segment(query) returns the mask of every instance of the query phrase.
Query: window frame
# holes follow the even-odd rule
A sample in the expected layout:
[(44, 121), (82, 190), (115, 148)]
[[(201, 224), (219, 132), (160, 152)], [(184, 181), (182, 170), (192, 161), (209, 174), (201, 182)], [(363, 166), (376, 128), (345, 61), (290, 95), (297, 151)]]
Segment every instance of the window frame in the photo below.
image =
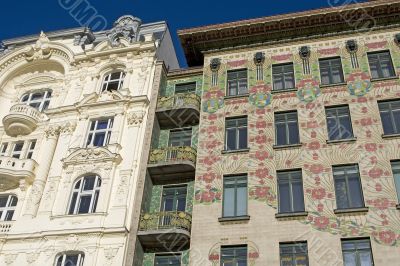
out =
[[(227, 151), (238, 151), (246, 149), (248, 149), (249, 145), (249, 139), (248, 120), (248, 116), (239, 116), (237, 117), (226, 117), (225, 120), (225, 133), (224, 150)], [(233, 129), (232, 128), (236, 129), (235, 130), (236, 143), (235, 144), (235, 149), (229, 149), (228, 146), (228, 133), (227, 135), (228, 129)], [(243, 128), (246, 128), (246, 133), (247, 137), (246, 142), (246, 147), (244, 148), (239, 148), (240, 140), (240, 130), (238, 130)], [(244, 126), (238, 126), (238, 122), (236, 121), (236, 123), (235, 127), (230, 127), (228, 128), (227, 126), (227, 122), (229, 121), (236, 120), (240, 120), (241, 119), (246, 119), (246, 125)]]
[[(397, 77), (396, 70), (393, 62), (393, 58), (390, 50), (381, 50), (379, 51), (375, 51), (367, 52), (367, 57), (370, 74), (372, 80), (388, 79), (395, 78)], [(381, 65), (381, 61), (379, 57), (379, 54), (384, 54), (382, 53), (387, 53), (389, 57), (389, 61), (391, 69), (393, 76), (383, 77), (384, 76), (380, 77), (379, 74), (380, 71), (382, 75), (383, 74)], [(373, 77), (371, 66), (370, 55), (378, 55), (379, 66), (378, 64), (379, 69), (377, 69), (378, 75), (378, 77)]]
[[(361, 180), (359, 165), (357, 164), (344, 164), (342, 165), (332, 165), (332, 170), (334, 186), (335, 193), (336, 205), (337, 210), (343, 210), (352, 209), (365, 208), (365, 201), (363, 188)], [(349, 201), (349, 197), (354, 193), (348, 193), (350, 192), (348, 179), (348, 175), (349, 174), (345, 173), (346, 191), (346, 195), (349, 207), (345, 208), (339, 208), (337, 191), (336, 190), (336, 186), (335, 168), (348, 168), (352, 167), (356, 167), (357, 170), (360, 193), (362, 204), (363, 205), (359, 207), (349, 206), (353, 204), (351, 204), (351, 197)]]
[[(352, 121), (350, 107), (349, 105), (336, 105), (332, 106), (325, 106), (326, 127), (327, 128), (328, 138), (329, 142), (330, 141), (349, 140), (355, 138), (354, 134)], [(336, 118), (342, 117), (344, 116), (339, 116), (338, 113), (338, 109), (343, 109), (346, 108), (347, 110), (347, 116), (349, 121), (350, 129), (351, 136), (346, 138), (339, 138), (343, 135), (342, 134), (341, 128), (344, 128), (341, 124), (339, 119)], [(339, 134), (337, 139), (332, 139), (331, 136), (329, 128), (328, 118), (328, 111), (332, 110), (335, 109), (335, 118), (336, 124), (340, 124), (335, 128), (335, 130), (339, 130)]]
[(246, 266), (248, 263), (248, 259), (249, 261), (248, 254), (248, 245), (221, 245), (220, 248), (220, 266), (225, 266), (223, 265), (227, 262), (223, 261), (223, 251), (226, 250), (233, 250), (235, 255), (234, 254), (232, 263), (236, 263), (234, 264), (237, 265), (237, 259), (241, 257), (237, 256), (234, 256), (237, 254), (238, 250), (242, 249), (246, 251)]
[[(233, 218), (244, 217), (248, 216), (248, 200), (249, 195), (248, 182), (248, 175), (246, 174), (239, 174), (235, 175), (229, 175), (223, 176), (223, 184), (222, 205), (222, 218)], [(225, 204), (226, 198), (225, 200), (226, 191), (225, 193), (226, 188), (225, 181), (226, 183), (227, 179), (235, 179), (234, 190), (234, 215), (232, 216), (225, 216)], [(242, 188), (240, 187), (245, 187), (246, 189), (246, 196), (245, 200), (246, 200), (245, 204), (246, 208), (245, 213), (244, 215), (238, 215), (237, 211), (238, 193), (237, 194), (238, 188)], [(245, 185), (246, 186), (240, 185), (244, 183), (238, 183), (238, 179), (239, 179), (241, 178), (246, 181)], [(227, 187), (230, 188), (232, 187)]]
[[(274, 126), (275, 142), (275, 146), (279, 147), (281, 146), (296, 145), (301, 143), (300, 136), (300, 132), (298, 114), (297, 110), (290, 110), (292, 111), (275, 112), (274, 115)], [(289, 126), (289, 122), (294, 122), (288, 120), (287, 117), (289, 114), (293, 114), (295, 113), (296, 114), (297, 134), (298, 142), (296, 143), (290, 143), (290, 135), (291, 137)], [(286, 132), (285, 140), (286, 144), (278, 144), (278, 135), (277, 128), (278, 130), (277, 124), (284, 124), (285, 126), (285, 134)], [(285, 116), (285, 122), (277, 122), (277, 116), (281, 116), (281, 115)]]
[[(105, 147), (105, 146), (109, 145), (113, 129), (114, 123), (114, 117), (105, 117), (103, 118), (96, 118), (89, 120), (89, 124), (86, 136), (86, 139), (84, 147)], [(100, 146), (96, 146), (94, 145), (94, 141), (96, 136), (96, 134), (102, 134), (100, 133), (105, 133), (103, 144)], [(106, 121), (107, 119), (107, 128), (103, 129), (97, 129), (98, 123), (101, 121)], [(92, 128), (91, 130), (93, 122), (94, 123), (93, 130)], [(90, 143), (89, 141), (90, 138)]]
[[(197, 89), (197, 82), (195, 81), (191, 82), (176, 83), (174, 86), (174, 94), (178, 94), (193, 93), (193, 94), (196, 93)], [(193, 85), (194, 83), (194, 89), (193, 91), (177, 92), (177, 87), (183, 86), (182, 87), (190, 85)]]
[(9, 142), (3, 142), (2, 144), (1, 142), (0, 149), (0, 156), (6, 157), (8, 155), (9, 149)]
[[(16, 195), (12, 194), (2, 194), (1, 196), (0, 194), (0, 198), (7, 197), (6, 204), (6, 206), (2, 207), (0, 207), (1, 214), (0, 217), (0, 222), (13, 221), (14, 221), (13, 218), (14, 217), (18, 202), (18, 198)], [(12, 212), (11, 218), (7, 219), (6, 219), (9, 212)], [(10, 205), (14, 203), (15, 201), (15, 205)]]
[[(73, 184), (71, 192), (68, 206), (67, 211), (67, 215), (76, 215), (96, 213), (96, 211), (98, 204), (98, 200), (100, 196), (102, 180), (100, 176), (96, 174), (87, 174), (82, 176), (76, 180)], [(80, 213), (79, 209), (81, 202), (81, 198), (87, 196), (91, 196), (89, 207), (89, 211)], [(94, 186), (93, 184), (93, 189), (85, 191), (84, 190), (85, 178), (95, 177)], [(77, 185), (80, 181), (79, 187), (77, 189)], [(76, 193), (76, 198), (75, 196)]]
[[(101, 94), (107, 91), (109, 92), (122, 90), (126, 76), (126, 72), (121, 70), (116, 70), (108, 73), (103, 76), (103, 77), (101, 85)], [(118, 81), (118, 88), (115, 90), (109, 90), (110, 83), (111, 84), (117, 83)], [(111, 75), (118, 73), (120, 74), (118, 79), (111, 79)]]
[[(25, 104), (32, 107), (36, 109), (40, 112), (42, 112), (48, 109), (52, 96), (53, 92), (51, 89), (47, 88), (48, 89), (36, 90), (27, 92), (23, 94), (20, 98), (20, 102), (21, 104)], [(41, 100), (32, 100), (32, 96), (37, 93), (44, 93), (42, 98), (39, 99)], [(35, 104), (39, 103), (39, 107), (34, 107), (30, 104)], [(27, 95), (29, 99), (25, 100), (24, 99)]]
[[(189, 128), (173, 129), (169, 130), (168, 143), (168, 147), (191, 147), (192, 145), (193, 131), (192, 127), (187, 127)], [(189, 134), (185, 132), (189, 132), (190, 130), (190, 143), (191, 144), (182, 146), (183, 145), (177, 146), (173, 146), (172, 144), (172, 140), (173, 142), (171, 135), (174, 134), (180, 133), (185, 134)], [(188, 136), (183, 136), (186, 137)]]
[[(84, 261), (85, 257), (85, 253), (80, 251), (66, 251), (68, 252), (63, 252), (58, 254), (56, 257), (55, 262), (55, 266), (69, 266), (66, 264), (66, 260), (68, 256), (74, 256), (78, 255), (78, 257), (77, 266), (83, 266)], [(62, 258), (61, 263), (62, 264), (58, 264), (58, 263), (61, 257)]]
[[(398, 200), (397, 202), (400, 204), (400, 160), (392, 160), (390, 161), (391, 165), (391, 169), (393, 177), (393, 179), (397, 196)], [(395, 169), (398, 171), (398, 173), (395, 173), (394, 168), (394, 164), (397, 164), (399, 169)], [(399, 177), (396, 180), (396, 174), (398, 174)]]
[[(171, 196), (169, 195), (165, 195), (166, 190), (170, 190), (170, 191), (174, 190), (175, 192), (172, 198), (173, 198), (174, 202), (173, 203), (173, 209), (178, 212), (186, 212), (186, 209), (188, 201), (188, 185), (186, 184), (179, 184), (175, 185), (171, 185), (173, 186), (166, 185), (162, 187), (161, 200), (160, 210), (161, 212), (165, 212), (165, 205), (164, 200), (165, 200), (167, 196)], [(176, 210), (178, 206), (177, 202), (183, 194), (177, 194), (175, 193), (179, 190), (186, 190), (184, 195), (185, 197), (185, 210), (181, 211)]]
[[(277, 173), (277, 182), (278, 188), (277, 186), (278, 206), (278, 212), (279, 214), (283, 214), (298, 213), (305, 212), (305, 203), (304, 186), (302, 168), (297, 168), (299, 169), (294, 169), (278, 170)], [(290, 191), (289, 197), (290, 195), (290, 202), (289, 200), (291, 210), (288, 212), (283, 212), (281, 211), (280, 192), (280, 180), (279, 175), (282, 174), (289, 174), (288, 182)], [(294, 211), (294, 203), (292, 179), (292, 174), (294, 173), (300, 173), (300, 177), (302, 192), (302, 196), (303, 210)]]
[[(332, 57), (320, 58), (318, 61), (319, 65), (319, 72), (321, 84), (323, 86), (332, 86), (342, 84), (346, 83), (345, 82), (345, 77), (343, 67), (342, 58), (339, 56), (334, 56), (336, 57)], [(334, 76), (332, 72), (332, 60), (336, 60), (339, 59), (340, 65), (339, 63), (340, 68), (339, 72), (340, 82), (334, 82)], [(322, 71), (321, 62), (326, 62), (328, 61), (329, 62), (328, 75), (329, 83), (324, 83), (323, 80), (322, 75)]]
[[(286, 254), (283, 251), (282, 253), (282, 248), (287, 247), (293, 248), (292, 249), (291, 253), (286, 253), (288, 256), (289, 254), (292, 260), (292, 266), (296, 266), (296, 264), (293, 264), (297, 255), (304, 255), (306, 258), (306, 266), (310, 265), (309, 264), (308, 248), (308, 244), (307, 241), (301, 241), (297, 242), (280, 242), (279, 245), (279, 251), (280, 261), (280, 265), (282, 265), (282, 256)], [(296, 244), (297, 246), (304, 245), (305, 245), (305, 254), (304, 252), (300, 253), (296, 253)]]
[[(294, 63), (292, 62), (287, 62), (289, 63), (274, 64), (273, 63), (271, 67), (272, 81), (272, 90), (275, 91), (282, 91), (296, 89), (296, 81), (295, 76)], [(291, 72), (293, 80), (293, 87), (291, 88), (286, 88), (285, 82), (287, 73), (283, 71), (283, 72), (279, 74), (283, 77), (283, 88), (281, 89), (276, 89), (275, 84), (275, 75), (277, 75), (278, 74), (274, 74), (274, 67), (281, 67), (283, 70), (285, 66), (291, 66), (292, 68), (292, 72)]]
[[(356, 242), (360, 243), (363, 241), (368, 242), (369, 246), (369, 250), (371, 259), (372, 266), (375, 266), (373, 254), (372, 247), (371, 243), (370, 238), (347, 238), (343, 239), (342, 237), (341, 242), (341, 249), (342, 253), (343, 265), (345, 266), (345, 254), (347, 250), (344, 250), (343, 245), (346, 242)], [(354, 249), (350, 251), (355, 251), (356, 255), (356, 266), (361, 266), (360, 261), (360, 255), (359, 250), (368, 250), (366, 249), (358, 249), (356, 245), (355, 249)]]
[[(248, 71), (249, 72), (248, 68), (240, 68), (242, 69), (237, 69), (227, 70), (226, 75), (226, 93), (227, 97), (238, 97), (245, 96), (249, 94), (249, 75)], [(231, 95), (230, 92), (230, 87), (229, 82), (231, 81), (229, 78), (229, 74), (231, 73), (235, 73), (242, 72), (242, 71), (246, 73), (246, 91), (245, 93), (241, 93), (239, 94), (240, 89), (239, 88), (240, 80), (243, 80), (245, 78), (241, 78), (239, 79), (237, 76), (235, 79), (236, 82), (235, 82), (237, 86), (236, 93)]]
[[(400, 105), (400, 99), (392, 99), (388, 100), (378, 101), (378, 106), (381, 122), (382, 129), (383, 131), (383, 135), (386, 136), (395, 135), (400, 134), (400, 126), (399, 124), (399, 128), (397, 128), (393, 114), (393, 108), (391, 107), (392, 103), (397, 102), (399, 103), (399, 107)], [(384, 105), (382, 104), (387, 104), (389, 105), (389, 109), (383, 111), (389, 111), (390, 115), (391, 125), (393, 127), (394, 131), (394, 133), (389, 133), (385, 132), (384, 122), (382, 118), (382, 112), (381, 105)], [(400, 107), (398, 108), (399, 112), (400, 112)]]

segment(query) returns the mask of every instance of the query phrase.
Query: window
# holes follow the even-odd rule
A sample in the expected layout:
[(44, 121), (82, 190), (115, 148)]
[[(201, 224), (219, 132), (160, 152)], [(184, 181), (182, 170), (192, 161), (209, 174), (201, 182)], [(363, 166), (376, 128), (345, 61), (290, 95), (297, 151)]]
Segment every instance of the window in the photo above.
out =
[(163, 189), (162, 200), (161, 211), (165, 212), (174, 211), (184, 212), (186, 208), (186, 202), (187, 186), (185, 185), (186, 186), (165, 187)]
[(280, 244), (280, 265), (283, 266), (308, 266), (308, 250), (306, 241), (301, 243), (290, 243)]
[(229, 71), (227, 73), (228, 95), (229, 96), (243, 95), (248, 93), (247, 82), (247, 69), (241, 69), (243, 70), (239, 70)]
[(220, 265), (223, 266), (247, 266), (247, 245), (243, 246), (222, 246), (221, 249), (221, 260)]
[(247, 176), (231, 176), (227, 177), (224, 177), (223, 184), (223, 217), (238, 217), (247, 215), (247, 200), (248, 196), (247, 187)]
[(120, 90), (122, 88), (125, 76), (125, 73), (123, 72), (116, 72), (108, 74), (105, 78), (104, 78), (102, 86), (102, 92), (109, 91), (109, 92), (114, 91)]
[(368, 53), (368, 59), (370, 67), (372, 79), (386, 78), (395, 77), (395, 72), (391, 58), (390, 52), (388, 51), (382, 51), (384, 52), (380, 52)]
[(113, 123), (113, 118), (108, 118), (104, 119), (96, 120), (91, 121), (90, 126), (88, 137), (86, 145), (91, 146), (100, 147), (108, 145), (110, 139)]
[(292, 112), (280, 113), (275, 113), (275, 126), (276, 144), (277, 146), (298, 144), (300, 143), (299, 134), (297, 114), (297, 110)]
[(83, 266), (84, 258), (84, 254), (80, 252), (75, 253), (71, 252), (67, 252), (69, 253), (64, 253), (58, 256), (57, 260), (56, 261), (56, 266)]
[(239, 118), (227, 118), (226, 121), (226, 128), (225, 132), (226, 140), (225, 149), (229, 151), (230, 150), (236, 150), (247, 149), (248, 147), (247, 143), (248, 139), (247, 126), (247, 117), (243, 117)]
[(0, 147), (0, 156), (6, 156), (7, 154), (8, 143), (2, 143)]
[(272, 67), (273, 79), (273, 90), (284, 90), (291, 89), (295, 88), (295, 83), (294, 72), (293, 63), (288, 64), (273, 65)]
[(328, 136), (329, 140), (336, 140), (349, 139), (353, 138), (353, 134), (351, 121), (349, 107), (347, 106), (343, 106), (339, 107), (332, 107), (326, 108), (327, 125), (328, 131)]
[(24, 142), (18, 142), (14, 143), (12, 154), (12, 157), (17, 159), (21, 159), (22, 157), (22, 152), (24, 144)]
[(70, 203), (69, 208), (68, 214), (75, 214), (92, 213), (96, 211), (97, 203), (99, 195), (101, 183), (101, 178), (95, 175), (86, 176), (81, 178), (75, 182)]
[(17, 203), (18, 203), (18, 199), (16, 196), (12, 195), (1, 195), (0, 198), (0, 221), (11, 221), (13, 217)]
[(169, 140), (169, 146), (172, 147), (178, 147), (191, 146), (192, 131), (191, 127), (190, 129), (185, 129), (173, 131), (170, 131)]
[(278, 181), (279, 205), (279, 213), (284, 213), (303, 212), (305, 211), (304, 202), (303, 187), (302, 178), (302, 174), (301, 170), (296, 170), (292, 171), (283, 171), (277, 173)]
[(155, 258), (155, 266), (180, 266), (181, 264), (181, 258), (180, 254), (175, 254), (177, 255), (156, 255)]
[(396, 191), (397, 191), (398, 202), (400, 203), (400, 161), (394, 161), (390, 163), (392, 164), (391, 165), (394, 179)]
[(364, 207), (364, 202), (361, 184), (359, 173), (358, 165), (351, 165), (349, 166), (333, 166), (333, 171), (335, 187), (336, 199), (338, 209), (359, 208)]
[(176, 84), (175, 87), (175, 94), (182, 93), (192, 93), (196, 92), (196, 82), (190, 82), (192, 83)]
[(47, 91), (35, 92), (31, 92), (26, 94), (22, 96), (21, 102), (26, 104), (40, 111), (41, 112), (47, 109), (49, 105), (51, 97), (52, 91), (50, 90), (45, 90)]
[(31, 140), (33, 141), (30, 141), (28, 145), (29, 145), (28, 148), (27, 154), (26, 158), (28, 159), (32, 159), (33, 154), (36, 144), (36, 140)]
[(324, 85), (337, 84), (344, 83), (344, 79), (341, 60), (340, 57), (336, 57), (338, 58), (320, 59), (319, 61), (321, 77), (321, 84)]
[(392, 101), (380, 102), (378, 104), (382, 123), (384, 132), (385, 135), (400, 134), (400, 100), (394, 100), (396, 101)]
[(369, 239), (357, 239), (355, 240), (342, 240), (342, 250), (344, 262), (344, 266), (372, 266), (374, 265), (371, 247)]

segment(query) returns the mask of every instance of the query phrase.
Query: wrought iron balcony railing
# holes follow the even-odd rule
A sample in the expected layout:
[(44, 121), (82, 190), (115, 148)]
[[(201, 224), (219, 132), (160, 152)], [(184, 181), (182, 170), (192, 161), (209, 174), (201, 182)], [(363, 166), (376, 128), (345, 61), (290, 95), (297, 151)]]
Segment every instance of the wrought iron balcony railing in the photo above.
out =
[(185, 147), (168, 147), (157, 149), (155, 149), (151, 150), (149, 159), (149, 163), (152, 164), (156, 164), (172, 162), (183, 161), (188, 161), (194, 164), (196, 164), (196, 154), (197, 154), (196, 150), (192, 147), (188, 146), (183, 146)]
[(194, 107), (198, 109), (200, 108), (201, 100), (199, 96), (197, 94), (193, 93), (179, 93), (169, 96), (161, 97), (159, 98), (157, 108), (160, 109), (165, 110)]
[(192, 218), (190, 214), (185, 212), (159, 212), (155, 213), (145, 213), (141, 215), (139, 227), (139, 231), (154, 231), (158, 230), (179, 229), (189, 232), (191, 231)]

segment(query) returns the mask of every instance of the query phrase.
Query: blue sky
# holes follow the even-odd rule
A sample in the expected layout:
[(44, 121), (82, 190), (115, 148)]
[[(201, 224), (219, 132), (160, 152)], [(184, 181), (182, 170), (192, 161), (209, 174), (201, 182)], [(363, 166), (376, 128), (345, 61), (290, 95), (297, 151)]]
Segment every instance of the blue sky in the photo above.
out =
[(185, 66), (185, 60), (176, 33), (178, 29), (211, 24), (227, 22), (245, 19), (312, 9), (329, 6), (331, 3), (340, 4), (347, 2), (353, 2), (357, 0), (307, 0), (303, 1), (285, 0), (278, 1), (264, 0), (204, 0), (200, 1), (186, 0), (117, 0), (16, 0), (12, 1), (3, 1), (0, 13), (0, 40), (32, 34), (38, 34), (40, 30), (49, 31), (82, 26), (62, 6), (60, 2), (66, 4), (81, 1), (87, 1), (97, 10), (98, 14), (104, 17), (110, 27), (117, 18), (125, 14), (131, 14), (140, 18), (145, 22), (152, 22), (166, 20), (170, 28), (181, 65)]

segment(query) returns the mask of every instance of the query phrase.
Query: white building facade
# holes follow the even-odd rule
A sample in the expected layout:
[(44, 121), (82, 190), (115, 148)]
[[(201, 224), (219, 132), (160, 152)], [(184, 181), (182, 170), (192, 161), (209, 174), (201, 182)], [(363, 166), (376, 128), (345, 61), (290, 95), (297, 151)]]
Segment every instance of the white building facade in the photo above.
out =
[(84, 265), (124, 265), (128, 246), (129, 231), (135, 231), (140, 211), (135, 212), (137, 192), (145, 175), (150, 145), (150, 139), (159, 87), (163, 80), (164, 64), (172, 70), (179, 67), (166, 22), (142, 24), (139, 18), (124, 16), (117, 20), (111, 30), (100, 32), (92, 32), (87, 28), (72, 29), (5, 41), (0, 57), (0, 177), (0, 265)]

